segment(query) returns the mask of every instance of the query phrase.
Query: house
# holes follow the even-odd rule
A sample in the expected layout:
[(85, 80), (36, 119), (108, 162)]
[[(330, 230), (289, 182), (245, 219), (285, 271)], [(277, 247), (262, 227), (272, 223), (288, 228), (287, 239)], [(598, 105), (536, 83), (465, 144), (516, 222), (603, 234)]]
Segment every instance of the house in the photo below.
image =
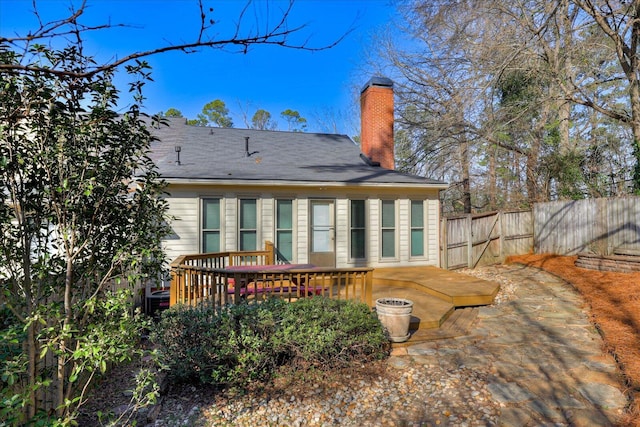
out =
[(263, 249), (266, 241), (274, 242), (280, 258), (290, 262), (332, 267), (358, 267), (439, 265), (439, 191), (447, 187), (444, 182), (394, 171), (393, 110), (393, 83), (387, 78), (373, 78), (364, 86), (361, 97), (362, 117), (362, 149), (345, 135), (188, 126), (184, 119), (170, 118), (170, 126), (154, 130), (159, 140), (153, 143), (151, 156), (169, 187), (168, 201), (173, 233), (164, 242), (170, 261), (183, 254)]

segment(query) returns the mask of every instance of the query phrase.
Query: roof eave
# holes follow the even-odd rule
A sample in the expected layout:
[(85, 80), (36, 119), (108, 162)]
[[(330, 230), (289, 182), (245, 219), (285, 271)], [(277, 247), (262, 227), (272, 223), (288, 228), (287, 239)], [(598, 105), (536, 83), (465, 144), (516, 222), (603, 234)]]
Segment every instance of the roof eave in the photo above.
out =
[(228, 186), (239, 186), (244, 185), (258, 187), (289, 186), (308, 188), (327, 187), (339, 188), (354, 187), (364, 188), (371, 187), (396, 188), (398, 187), (415, 188), (428, 188), (436, 190), (444, 190), (449, 187), (447, 183), (440, 182), (408, 183), (360, 182), (356, 181), (352, 182), (311, 181), (273, 180), (238, 180), (240, 179), (228, 180), (197, 179), (191, 178), (163, 178), (169, 185), (205, 185)]

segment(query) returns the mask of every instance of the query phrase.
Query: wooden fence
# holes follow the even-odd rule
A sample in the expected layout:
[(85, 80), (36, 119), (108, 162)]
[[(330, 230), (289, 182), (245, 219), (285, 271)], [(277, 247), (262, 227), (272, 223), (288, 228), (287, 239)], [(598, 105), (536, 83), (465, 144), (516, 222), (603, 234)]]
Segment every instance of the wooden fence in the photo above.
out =
[(441, 224), (441, 264), (443, 268), (452, 270), (466, 267), (473, 268), (479, 266), (500, 263), (509, 255), (521, 254), (531, 252), (533, 248), (534, 234), (532, 211), (505, 211), (443, 218)]
[(549, 252), (564, 255), (569, 255), (581, 252), (590, 252), (602, 255), (622, 254), (627, 255), (640, 253), (640, 197), (626, 196), (628, 197), (591, 199), (575, 201), (560, 201), (535, 204), (533, 211), (535, 227), (535, 253), (541, 253)]
[(591, 199), (575, 201), (558, 201), (535, 204), (533, 211), (509, 211), (457, 216), (441, 219), (441, 266), (447, 269), (470, 268), (502, 262), (507, 256), (530, 253), (553, 253), (563, 255), (572, 255), (582, 252), (587, 252), (605, 256), (615, 255), (640, 256), (640, 197), (629, 196), (625, 197)]

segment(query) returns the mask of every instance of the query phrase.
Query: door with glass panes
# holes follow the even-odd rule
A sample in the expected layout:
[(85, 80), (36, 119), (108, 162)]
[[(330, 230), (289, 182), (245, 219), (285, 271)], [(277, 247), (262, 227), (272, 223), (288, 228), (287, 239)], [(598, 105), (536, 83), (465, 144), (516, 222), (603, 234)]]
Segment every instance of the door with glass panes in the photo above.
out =
[(310, 200), (310, 220), (309, 218), (310, 229), (309, 262), (317, 266), (328, 267), (335, 267), (336, 260), (335, 257), (335, 221), (334, 200)]

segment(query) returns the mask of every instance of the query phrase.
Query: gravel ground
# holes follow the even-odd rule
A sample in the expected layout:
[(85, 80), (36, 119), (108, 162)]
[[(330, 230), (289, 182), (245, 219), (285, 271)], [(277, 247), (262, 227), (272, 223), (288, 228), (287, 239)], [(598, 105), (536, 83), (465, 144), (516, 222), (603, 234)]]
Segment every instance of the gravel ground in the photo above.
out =
[[(208, 425), (259, 426), (330, 426), (334, 425), (349, 426), (384, 426), (413, 425), (420, 426), (441, 425), (474, 426), (495, 425), (499, 413), (496, 405), (492, 403), (481, 374), (465, 369), (450, 371), (421, 367), (401, 369), (401, 375), (386, 375), (370, 381), (362, 380), (355, 381), (345, 378), (342, 384), (331, 388), (313, 387), (301, 393), (284, 393), (276, 398), (264, 395), (230, 399), (227, 403), (204, 409), (202, 413)], [(155, 425), (168, 425), (159, 420)]]

